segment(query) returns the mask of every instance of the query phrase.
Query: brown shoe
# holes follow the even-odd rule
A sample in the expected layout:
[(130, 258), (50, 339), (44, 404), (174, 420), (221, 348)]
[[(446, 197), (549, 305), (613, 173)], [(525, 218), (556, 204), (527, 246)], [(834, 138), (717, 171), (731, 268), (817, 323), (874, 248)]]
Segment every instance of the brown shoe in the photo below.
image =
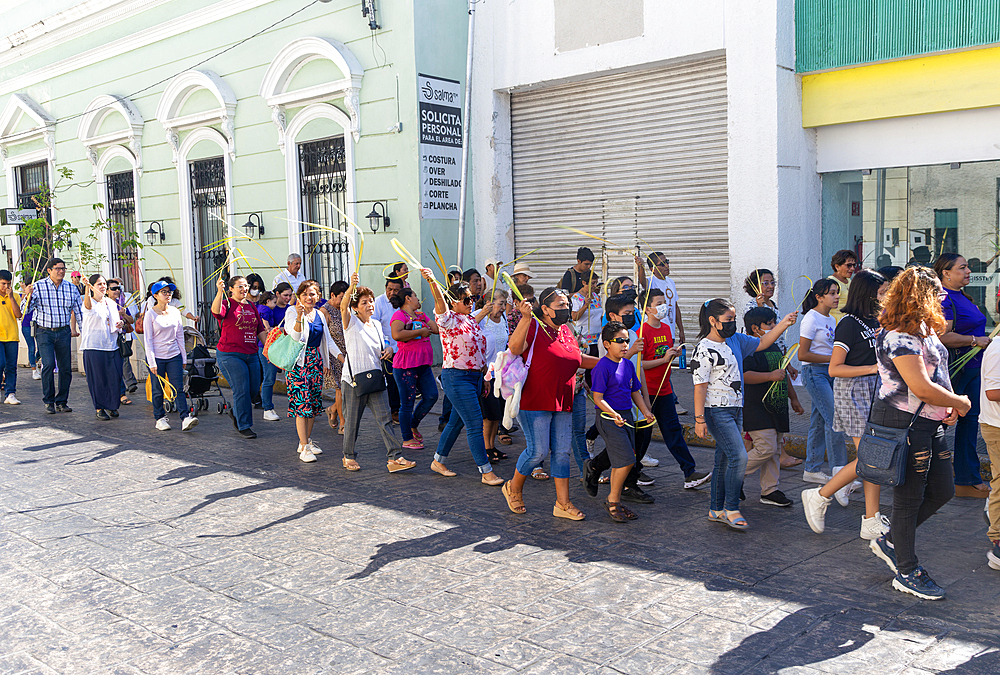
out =
[(564, 518), (576, 521), (583, 520), (586, 516), (570, 502), (561, 505), (557, 502), (553, 508), (553, 516), (560, 518)]
[(516, 514), (521, 514), (526, 513), (526, 508), (523, 499), (523, 493), (513, 494), (510, 489), (511, 484), (508, 482), (501, 487), (501, 491), (506, 500), (509, 510)]
[(387, 461), (387, 468), (390, 473), (412, 469), (416, 466), (416, 462), (410, 461), (401, 456), (393, 460)]
[(457, 473), (448, 469), (445, 465), (435, 460), (430, 466), (431, 470), (443, 476), (448, 477), (452, 477), (457, 476)]
[(502, 485), (505, 481), (494, 473), (491, 472), (494, 478), (491, 479), (487, 478), (487, 474), (482, 474), (481, 482), (487, 485), (491, 486), (495, 486)]

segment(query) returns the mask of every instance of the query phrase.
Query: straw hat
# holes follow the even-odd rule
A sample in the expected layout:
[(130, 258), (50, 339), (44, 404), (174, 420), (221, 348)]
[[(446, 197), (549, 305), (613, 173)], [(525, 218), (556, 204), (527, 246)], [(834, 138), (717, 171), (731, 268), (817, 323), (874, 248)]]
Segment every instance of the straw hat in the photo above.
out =
[(511, 273), (512, 276), (519, 274), (525, 274), (530, 280), (534, 276), (531, 271), (528, 263), (523, 262), (519, 262), (515, 264), (515, 265)]

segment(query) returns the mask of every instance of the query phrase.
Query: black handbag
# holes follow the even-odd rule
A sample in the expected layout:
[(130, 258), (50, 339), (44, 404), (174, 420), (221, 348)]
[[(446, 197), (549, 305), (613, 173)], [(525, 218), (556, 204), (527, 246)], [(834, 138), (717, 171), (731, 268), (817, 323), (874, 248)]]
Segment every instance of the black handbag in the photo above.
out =
[(351, 367), (349, 357), (346, 352), (344, 354), (351, 380), (350, 385), (358, 397), (387, 390), (386, 380), (382, 368), (362, 372), (355, 376)]
[(124, 359), (130, 358), (133, 354), (132, 340), (127, 340), (124, 334), (119, 333), (117, 340), (118, 344), (118, 348), (121, 354)]

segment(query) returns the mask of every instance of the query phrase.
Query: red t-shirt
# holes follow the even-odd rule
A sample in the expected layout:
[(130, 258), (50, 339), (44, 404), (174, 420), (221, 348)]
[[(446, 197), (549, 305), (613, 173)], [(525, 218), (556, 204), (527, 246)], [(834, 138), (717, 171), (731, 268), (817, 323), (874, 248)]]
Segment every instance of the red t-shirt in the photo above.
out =
[[(641, 327), (644, 346), (642, 357), (644, 361), (648, 361), (661, 358), (665, 355), (666, 351), (673, 346), (674, 342), (670, 326), (665, 322), (661, 322), (660, 328), (652, 328), (649, 324), (645, 324)], [(650, 397), (668, 395), (672, 393), (672, 387), (670, 377), (670, 365), (663, 365), (656, 368), (644, 370), (648, 390)]]
[(532, 411), (572, 411), (576, 371), (581, 367), (582, 359), (579, 344), (568, 325), (561, 326), (555, 338), (551, 337), (549, 330), (540, 329), (538, 323), (532, 320), (526, 339), (526, 350), (522, 356), (527, 360), (532, 343), (537, 339), (537, 343), (532, 354), (528, 376), (522, 391), (520, 409)]
[(258, 334), (266, 329), (254, 302), (239, 303), (227, 298), (223, 300), (221, 312), (213, 315), (219, 320), (221, 334), (217, 347), (217, 351), (247, 354), (257, 353)]

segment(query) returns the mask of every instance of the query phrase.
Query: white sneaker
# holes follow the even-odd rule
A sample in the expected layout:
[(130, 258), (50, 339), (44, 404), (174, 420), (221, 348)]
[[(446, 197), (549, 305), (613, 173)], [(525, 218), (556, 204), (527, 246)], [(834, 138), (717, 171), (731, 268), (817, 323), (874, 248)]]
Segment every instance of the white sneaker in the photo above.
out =
[(312, 454), (316, 455), (320, 455), (323, 451), (314, 443), (310, 437), (307, 441), (307, 446), (308, 450), (312, 452)]
[(820, 471), (816, 472), (803, 471), (803, 481), (807, 482), (823, 484), (829, 481), (832, 477)]
[(162, 417), (156, 421), (155, 427), (157, 430), (164, 431), (172, 429), (167, 418), (168, 417)]
[(32, 379), (35, 380), (41, 380), (41, 376), (37, 369), (32, 369)]
[(849, 495), (853, 492), (854, 488), (853, 483), (852, 483), (836, 491), (834, 497), (841, 506), (846, 508), (849, 504)]
[(676, 409), (676, 413), (679, 415), (687, 415), (689, 411), (677, 405)]
[(825, 531), (825, 515), (828, 507), (832, 499), (826, 498), (819, 494), (819, 488), (813, 488), (802, 491), (800, 497), (802, 501), (807, 522), (812, 530), (819, 535)]
[(860, 538), (871, 541), (876, 539), (888, 533), (890, 529), (890, 523), (888, 519), (879, 512), (872, 518), (861, 517)]
[(657, 467), (659, 464), (659, 460), (655, 458), (650, 456), (648, 454), (643, 457), (641, 464), (646, 467)]
[(263, 414), (263, 419), (266, 421), (280, 421), (280, 416), (273, 410), (266, 410)]
[(197, 417), (191, 415), (184, 419), (182, 423), (182, 431), (188, 431), (192, 429), (198, 425), (199, 421)]
[(305, 446), (299, 446), (301, 450), (299, 453), (299, 457), (300, 461), (305, 462), (315, 462), (317, 459), (314, 453), (310, 450), (310, 446), (308, 444)]
[(16, 397), (13, 392), (8, 394), (4, 402), (5, 404), (16, 405), (20, 405), (20, 401)]

